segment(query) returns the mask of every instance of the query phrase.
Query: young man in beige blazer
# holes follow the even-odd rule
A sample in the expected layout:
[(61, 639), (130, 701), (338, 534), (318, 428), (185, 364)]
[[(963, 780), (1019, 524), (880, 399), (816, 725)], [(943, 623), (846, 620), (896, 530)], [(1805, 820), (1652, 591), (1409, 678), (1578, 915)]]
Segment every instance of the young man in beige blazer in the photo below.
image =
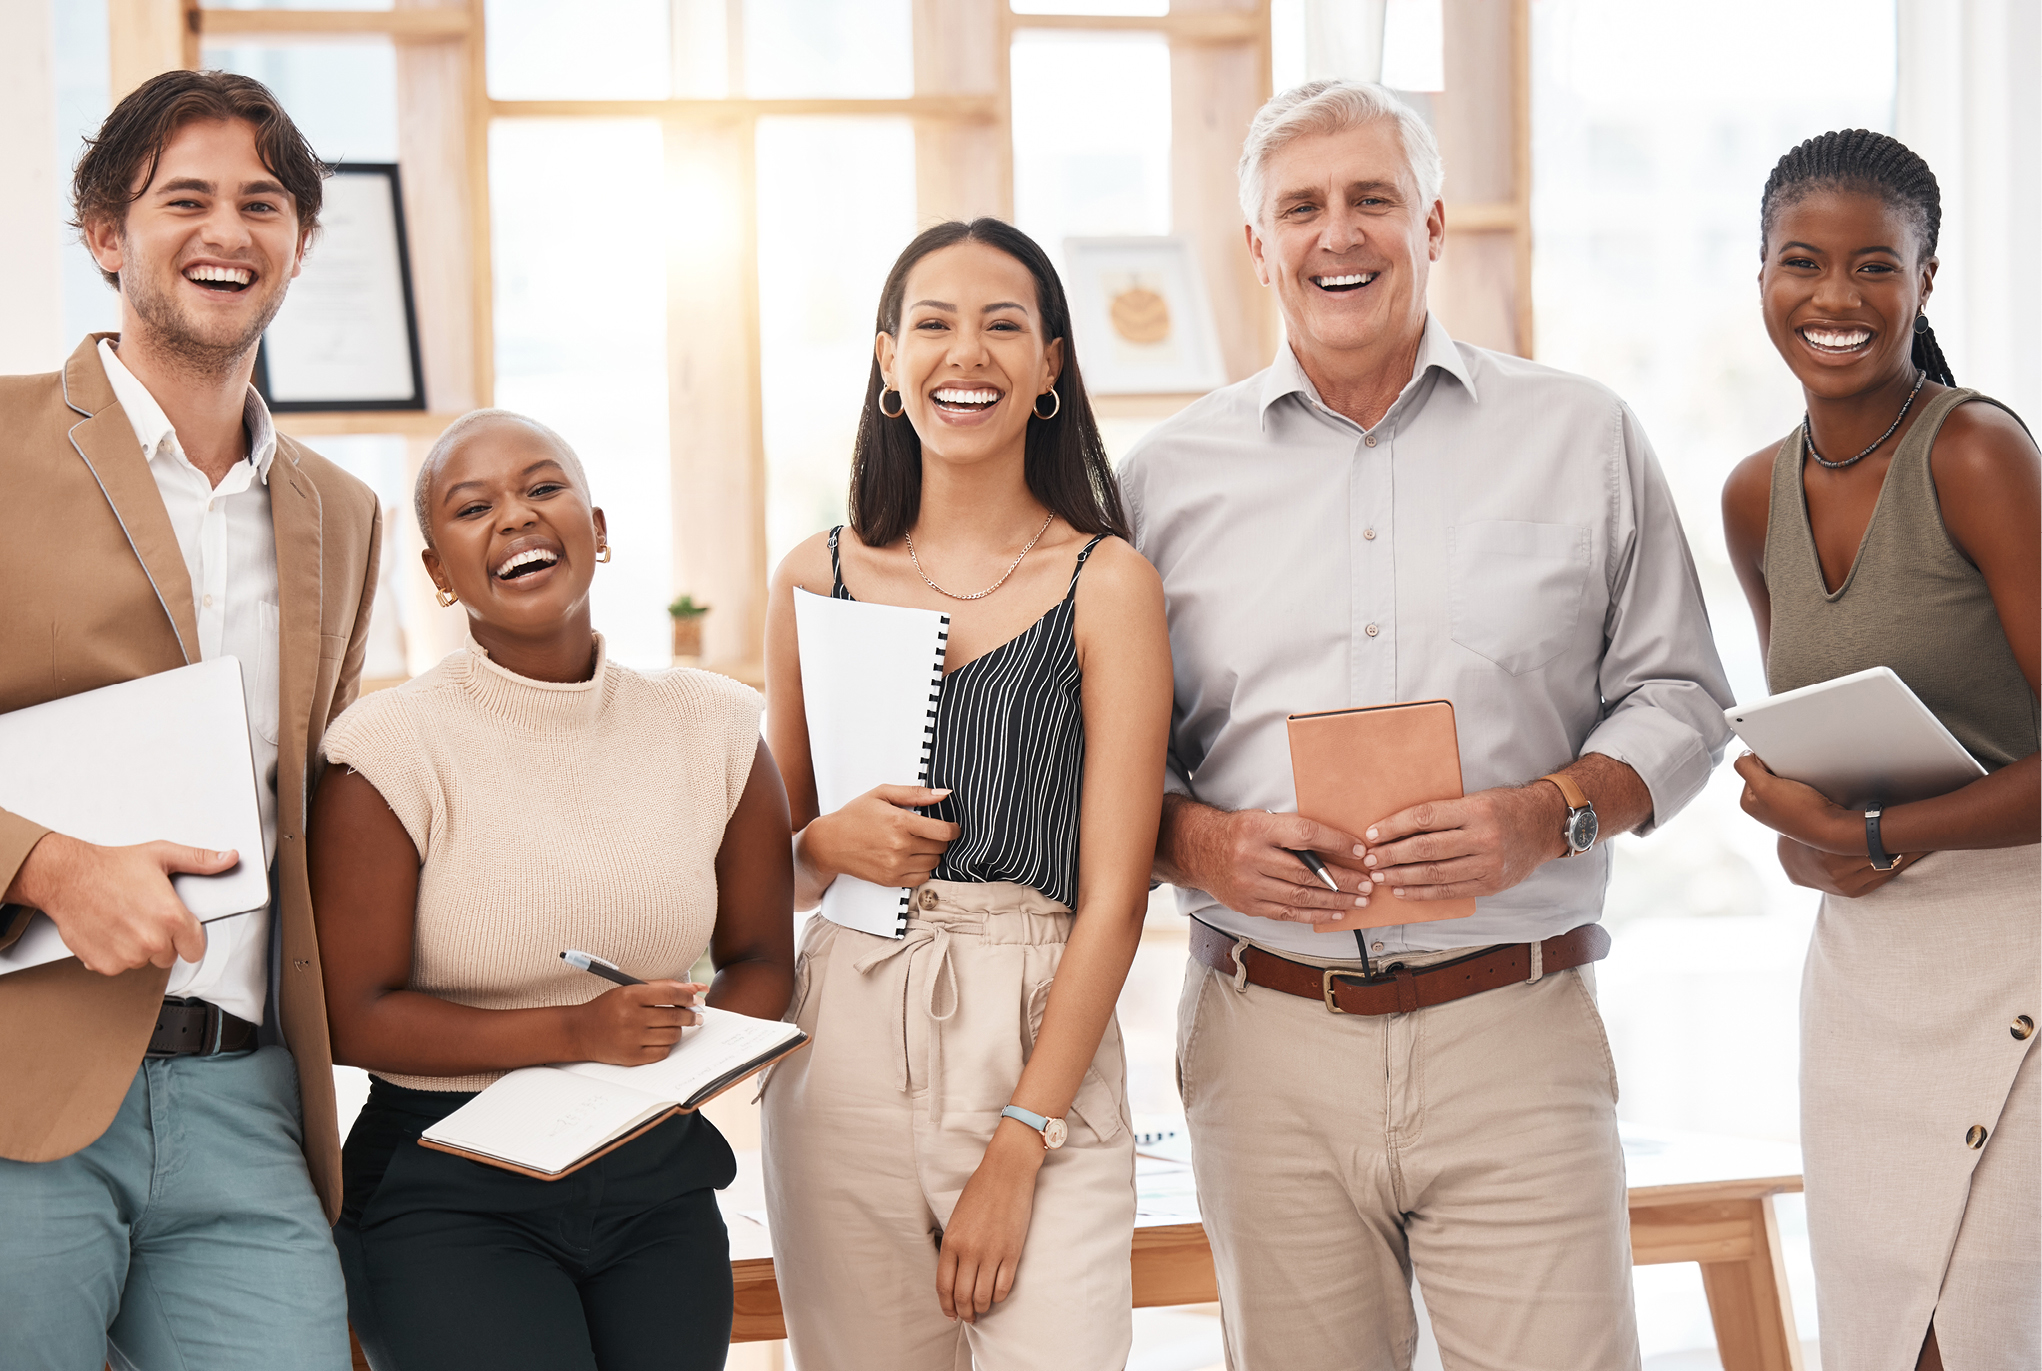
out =
[[(243, 76), (175, 71), (148, 81), (117, 106), (78, 165), (73, 197), (83, 240), (120, 298), (121, 333), (88, 337), (57, 374), (0, 379), (0, 543), (10, 554), (0, 613), (0, 712), (227, 655), (242, 661), (268, 852), (214, 853), (160, 842), (110, 849), (45, 829), (32, 813), (0, 812), (0, 946), (16, 940), (37, 908), (52, 918), (77, 957), (0, 977), (0, 1314), (10, 1367), (73, 1371), (82, 1367), (347, 1368), (344, 1290), (327, 1226), (340, 1207), (339, 1151), (321, 975), (303, 853), (305, 800), (325, 725), (354, 698), (364, 652), (380, 533), (379, 505), (368, 488), (276, 431), (250, 382), (256, 347), (315, 231), (325, 170), (267, 89)], [(201, 927), (174, 895), (171, 872), (218, 873), (238, 861), (267, 861), (273, 900), (267, 909)]]

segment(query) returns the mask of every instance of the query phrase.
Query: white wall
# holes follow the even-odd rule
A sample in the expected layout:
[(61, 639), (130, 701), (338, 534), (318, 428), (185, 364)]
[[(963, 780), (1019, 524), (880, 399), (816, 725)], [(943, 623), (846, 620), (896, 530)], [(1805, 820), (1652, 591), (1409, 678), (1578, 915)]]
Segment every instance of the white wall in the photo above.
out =
[(0, 326), (0, 375), (51, 371), (63, 361), (59, 172), (56, 145), (54, 0), (0, 0), (0, 140), (0, 234), (0, 261), (8, 264), (7, 305)]
[(1981, 390), (2010, 405), (2034, 428), (2042, 417), (2042, 266), (2034, 253), (2042, 214), (2042, 8), (2032, 0), (1900, 0), (1895, 135), (1929, 162), (1941, 187), (1943, 215), (1937, 282), (1927, 313), (1959, 384)]

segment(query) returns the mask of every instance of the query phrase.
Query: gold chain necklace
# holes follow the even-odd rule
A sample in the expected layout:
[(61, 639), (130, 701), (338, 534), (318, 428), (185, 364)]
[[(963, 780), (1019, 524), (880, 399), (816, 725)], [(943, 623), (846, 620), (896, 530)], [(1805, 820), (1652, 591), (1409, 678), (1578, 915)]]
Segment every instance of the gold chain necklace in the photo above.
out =
[(948, 598), (963, 601), (972, 601), (986, 597), (998, 589), (1009, 578), (1047, 530), (1056, 515), (1052, 512), (1045, 520), (1043, 525), (1001, 576), (987, 588), (974, 594), (958, 594), (947, 590), (935, 583), (921, 566), (915, 551), (911, 533), (904, 533), (911, 561), (920, 576), (929, 587)]

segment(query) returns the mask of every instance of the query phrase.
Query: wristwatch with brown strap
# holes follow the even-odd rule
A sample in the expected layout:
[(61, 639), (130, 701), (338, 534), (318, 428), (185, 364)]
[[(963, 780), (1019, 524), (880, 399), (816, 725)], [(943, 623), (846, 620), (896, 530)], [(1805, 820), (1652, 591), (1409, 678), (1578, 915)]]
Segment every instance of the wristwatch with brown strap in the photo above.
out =
[(1242, 949), (1236, 962), (1236, 938), (1193, 917), (1190, 921), (1190, 955), (1228, 978), (1240, 975), (1244, 963), (1246, 983), (1321, 1002), (1329, 1013), (1368, 1015), (1409, 1012), (1603, 959), (1610, 949), (1610, 936), (1599, 924), (1589, 923), (1539, 943), (1498, 945), (1416, 970), (1395, 962), (1372, 976), (1356, 969), (1313, 967), (1252, 946)]
[(1564, 857), (1583, 854), (1593, 846), (1599, 830), (1599, 823), (1592, 804), (1587, 796), (1573, 780), (1556, 772), (1537, 779), (1553, 783), (1560, 791), (1569, 808), (1562, 832), (1568, 850), (1560, 855)]

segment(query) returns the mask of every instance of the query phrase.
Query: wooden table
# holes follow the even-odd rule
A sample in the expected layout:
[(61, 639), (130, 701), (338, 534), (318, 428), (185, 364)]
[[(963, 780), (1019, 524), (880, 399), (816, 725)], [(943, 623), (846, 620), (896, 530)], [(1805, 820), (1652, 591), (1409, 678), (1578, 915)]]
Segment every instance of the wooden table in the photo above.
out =
[[(1798, 1150), (1791, 1145), (1625, 1127), (1633, 1263), (1699, 1262), (1724, 1371), (1802, 1371), (1772, 1197), (1801, 1190)], [(1204, 1227), (1194, 1220), (1174, 1221), (1157, 1210), (1183, 1206), (1181, 1193), (1159, 1200), (1154, 1192), (1155, 1167), (1149, 1166), (1137, 1184), (1150, 1211), (1139, 1218), (1133, 1241), (1134, 1305), (1140, 1307), (1209, 1303), (1219, 1299), (1211, 1254)], [(740, 1179), (724, 1196), (735, 1288), (733, 1342), (780, 1339), (786, 1336), (766, 1231), (757, 1153), (740, 1153)]]

